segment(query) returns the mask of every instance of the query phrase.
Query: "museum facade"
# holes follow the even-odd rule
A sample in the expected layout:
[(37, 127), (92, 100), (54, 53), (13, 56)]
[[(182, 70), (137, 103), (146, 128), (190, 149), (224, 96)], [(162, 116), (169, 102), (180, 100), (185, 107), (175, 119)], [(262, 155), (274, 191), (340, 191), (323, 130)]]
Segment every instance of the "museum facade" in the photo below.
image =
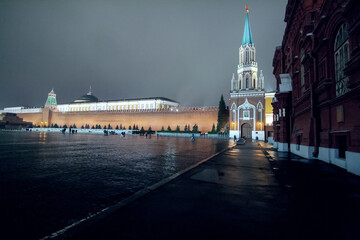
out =
[(326, 0), (289, 0), (286, 9), (285, 17), (286, 27), (283, 39), (282, 45), (276, 48), (273, 60), (274, 74), (277, 81), (277, 92), (272, 103), (274, 116), (274, 147), (281, 151), (288, 151), (309, 159), (318, 159), (341, 167), (352, 173), (360, 175), (360, 83), (360, 2), (353, 0), (334, 1)]

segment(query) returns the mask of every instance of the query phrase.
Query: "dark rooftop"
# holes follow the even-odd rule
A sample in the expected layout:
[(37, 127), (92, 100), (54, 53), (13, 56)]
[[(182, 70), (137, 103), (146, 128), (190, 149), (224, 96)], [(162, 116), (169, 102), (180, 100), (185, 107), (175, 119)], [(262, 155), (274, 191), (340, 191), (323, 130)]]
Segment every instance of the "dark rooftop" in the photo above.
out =
[(148, 100), (153, 99), (157, 100), (172, 101), (170, 102), (180, 103), (176, 101), (165, 97), (155, 97), (137, 98), (129, 98), (110, 100), (100, 100), (99, 102), (98, 98), (92, 95), (86, 94), (77, 99), (73, 102), (69, 103), (63, 103), (61, 104), (66, 104), (83, 103), (102, 102), (106, 102), (125, 101), (129, 101)]

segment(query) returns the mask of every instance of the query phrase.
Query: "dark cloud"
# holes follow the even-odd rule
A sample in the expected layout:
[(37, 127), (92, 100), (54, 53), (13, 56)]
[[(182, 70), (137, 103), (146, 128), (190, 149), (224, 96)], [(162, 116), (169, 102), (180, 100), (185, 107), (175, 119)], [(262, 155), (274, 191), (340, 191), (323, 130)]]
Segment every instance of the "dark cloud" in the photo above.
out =
[[(211, 106), (217, 105), (221, 94), (227, 99), (229, 95), (230, 81), (238, 63), (238, 49), (241, 43), (245, 16), (245, 1), (192, 0), (184, 1), (158, 0), (151, 1), (87, 0), (41, 0), (7, 1), (1, 0), (0, 8), (0, 108), (19, 105), (39, 106), (44, 104), (49, 91), (54, 87), (59, 103), (69, 102), (88, 91), (90, 84), (94, 94), (100, 99), (111, 99), (160, 96), (172, 98), (184, 105)], [(257, 53), (258, 67), (264, 71), (266, 87), (271, 87), (274, 82), (272, 71), (272, 58), (276, 44), (280, 45), (285, 25), (283, 21), (286, 1), (257, 1), (252, 0), (248, 2), (250, 10), (250, 22)]]

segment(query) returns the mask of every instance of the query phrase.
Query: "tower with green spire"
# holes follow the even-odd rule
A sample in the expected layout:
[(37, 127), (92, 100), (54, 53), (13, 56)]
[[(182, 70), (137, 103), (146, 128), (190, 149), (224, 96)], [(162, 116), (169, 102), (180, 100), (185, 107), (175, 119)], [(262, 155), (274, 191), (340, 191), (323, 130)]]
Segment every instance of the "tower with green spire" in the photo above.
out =
[(50, 109), (55, 109), (57, 108), (57, 104), (56, 95), (54, 91), (54, 89), (53, 89), (48, 93), (48, 97), (47, 99), (44, 107)]
[(239, 63), (237, 69), (237, 80), (234, 73), (231, 82), (230, 99), (229, 103), (230, 107), (230, 136), (239, 138), (240, 137), (264, 140), (264, 116), (265, 96), (263, 80), (265, 79), (262, 73), (258, 77), (258, 65), (256, 59), (256, 50), (252, 35), (250, 24), (249, 9), (246, 5), (246, 14), (241, 45), (239, 48)]
[(260, 89), (261, 84), (258, 81), (258, 69), (256, 59), (256, 50), (255, 45), (253, 41), (252, 34), (249, 17), (249, 9), (246, 5), (246, 15), (244, 28), (243, 33), (242, 43), (239, 49), (239, 63), (237, 72), (238, 78), (237, 86), (236, 90)]

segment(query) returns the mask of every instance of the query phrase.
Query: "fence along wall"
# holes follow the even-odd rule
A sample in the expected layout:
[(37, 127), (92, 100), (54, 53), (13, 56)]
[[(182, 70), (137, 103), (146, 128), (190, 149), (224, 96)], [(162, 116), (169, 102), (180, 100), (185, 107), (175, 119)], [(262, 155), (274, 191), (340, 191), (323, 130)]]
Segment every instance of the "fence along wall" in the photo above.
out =
[[(178, 124), (183, 131), (185, 125), (190, 125), (191, 130), (194, 124), (198, 125), (200, 131), (204, 132), (211, 131), (213, 123), (216, 127), (217, 122), (218, 108), (214, 107), (206, 107), (204, 108), (184, 108), (172, 109), (154, 110), (112, 111), (100, 111), (78, 112), (67, 112), (65, 113), (44, 109), (42, 113), (22, 113), (17, 115), (27, 121), (33, 122), (33, 124), (40, 125), (46, 122), (48, 125), (55, 124), (62, 125), (66, 124), (67, 126), (75, 124), (79, 129), (82, 125), (89, 124), (91, 128), (94, 125), (99, 124), (102, 126), (110, 124), (114, 128), (121, 123), (127, 130), (129, 126), (138, 125), (139, 128), (149, 129), (150, 125), (153, 130), (160, 130), (163, 126), (166, 130), (169, 125), (173, 131)], [(50, 114), (45, 112), (50, 111)]]

